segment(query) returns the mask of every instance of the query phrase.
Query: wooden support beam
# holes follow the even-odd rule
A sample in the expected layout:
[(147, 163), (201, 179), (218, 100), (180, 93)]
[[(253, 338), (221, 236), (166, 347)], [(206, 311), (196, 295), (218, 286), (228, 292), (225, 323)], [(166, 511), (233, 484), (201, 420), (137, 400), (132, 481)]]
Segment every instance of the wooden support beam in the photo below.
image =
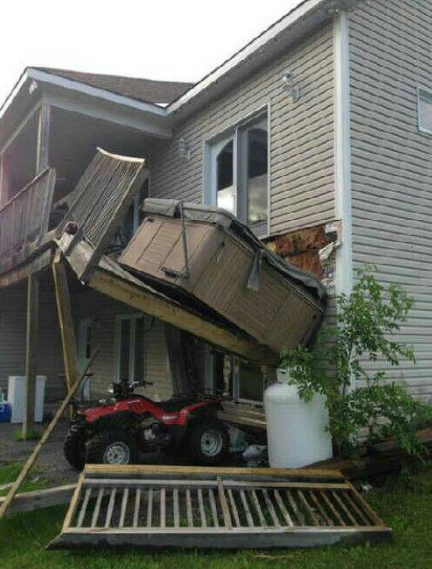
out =
[(37, 174), (49, 166), (49, 151), (50, 133), (51, 111), (51, 107), (46, 103), (42, 103), (39, 111), (38, 124), (37, 143), (36, 166), (36, 174)]
[(147, 291), (97, 269), (88, 283), (90, 287), (117, 300), (189, 332), (207, 341), (228, 351), (242, 356), (249, 360), (276, 367), (279, 362), (279, 356), (269, 348), (264, 347), (244, 336), (194, 314), (166, 299), (153, 295)]
[(25, 402), (24, 417), (22, 431), (23, 438), (25, 439), (33, 427), (35, 415), (35, 398), (38, 351), (38, 335), (39, 313), (39, 274), (33, 273), (28, 276), (27, 283), (27, 321), (26, 344), (26, 365)]
[(95, 360), (100, 350), (100, 347), (98, 347), (91, 358), (86, 365), (81, 375), (76, 380), (74, 384), (58, 409), (54, 417), (43, 434), (41, 439), (34, 449), (6, 497), (0, 508), (0, 520), (5, 514), (22, 483), (28, 475), (38, 456), (42, 448), (47, 441), (80, 385), (88, 370)]
[(77, 346), (72, 314), (69, 290), (67, 280), (66, 268), (62, 260), (62, 256), (61, 251), (57, 251), (53, 261), (52, 267), (54, 280), (56, 300), (59, 320), (63, 351), (67, 386), (69, 391), (80, 374), (77, 350)]

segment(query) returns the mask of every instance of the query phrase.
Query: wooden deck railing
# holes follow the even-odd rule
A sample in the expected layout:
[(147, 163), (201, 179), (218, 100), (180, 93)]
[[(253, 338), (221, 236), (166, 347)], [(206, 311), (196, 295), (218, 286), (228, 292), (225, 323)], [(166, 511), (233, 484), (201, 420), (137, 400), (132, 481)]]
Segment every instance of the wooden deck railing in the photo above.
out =
[(56, 174), (54, 169), (47, 168), (37, 176), (15, 196), (0, 209), (0, 272), (5, 272), (24, 261), (27, 256), (40, 245), (48, 229), (49, 218), (51, 210)]

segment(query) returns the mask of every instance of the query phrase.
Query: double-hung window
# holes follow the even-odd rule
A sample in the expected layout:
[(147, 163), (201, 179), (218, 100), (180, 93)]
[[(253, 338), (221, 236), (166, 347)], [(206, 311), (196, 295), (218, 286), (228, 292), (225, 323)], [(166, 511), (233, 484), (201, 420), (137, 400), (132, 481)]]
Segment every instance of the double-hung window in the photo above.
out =
[(145, 323), (143, 314), (133, 314), (116, 317), (115, 343), (116, 349), (115, 381), (136, 382), (144, 383), (145, 375), (145, 359), (144, 355), (145, 349), (145, 342), (144, 337)]
[(206, 190), (205, 201), (211, 205), (216, 205), (235, 215), (259, 236), (267, 235), (268, 211), (268, 163), (269, 159), (268, 124), (267, 115), (265, 114), (240, 125), (215, 141), (208, 144), (208, 163), (209, 173)]

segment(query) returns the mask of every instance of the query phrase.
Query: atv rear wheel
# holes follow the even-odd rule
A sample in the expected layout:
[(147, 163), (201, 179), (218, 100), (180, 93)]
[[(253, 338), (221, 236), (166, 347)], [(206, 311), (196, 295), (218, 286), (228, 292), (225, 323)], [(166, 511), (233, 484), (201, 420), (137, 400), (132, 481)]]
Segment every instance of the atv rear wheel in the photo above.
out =
[(136, 444), (132, 436), (127, 433), (121, 432), (110, 432), (108, 433), (98, 433), (86, 442), (85, 449), (85, 455), (86, 463), (123, 465), (136, 463), (138, 453)]
[(207, 466), (214, 466), (220, 464), (227, 454), (229, 447), (229, 439), (227, 431), (223, 423), (215, 419), (209, 418), (207, 419), (197, 420), (192, 423), (189, 430), (188, 441), (188, 449), (193, 459), (199, 464)]
[(65, 457), (72, 467), (80, 471), (83, 469), (85, 462), (85, 451), (83, 434), (83, 429), (79, 425), (72, 423), (66, 437), (63, 448)]

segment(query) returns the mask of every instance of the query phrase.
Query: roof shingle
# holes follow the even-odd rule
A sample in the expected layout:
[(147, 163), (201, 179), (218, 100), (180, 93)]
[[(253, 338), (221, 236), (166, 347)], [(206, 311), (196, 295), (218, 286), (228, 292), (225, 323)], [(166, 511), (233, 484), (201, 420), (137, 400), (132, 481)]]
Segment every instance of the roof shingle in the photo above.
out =
[(92, 86), (98, 88), (107, 90), (111, 92), (141, 101), (156, 104), (169, 104), (194, 86), (194, 83), (160, 81), (111, 75), (95, 74), (75, 71), (42, 67), (34, 67), (38, 70)]

